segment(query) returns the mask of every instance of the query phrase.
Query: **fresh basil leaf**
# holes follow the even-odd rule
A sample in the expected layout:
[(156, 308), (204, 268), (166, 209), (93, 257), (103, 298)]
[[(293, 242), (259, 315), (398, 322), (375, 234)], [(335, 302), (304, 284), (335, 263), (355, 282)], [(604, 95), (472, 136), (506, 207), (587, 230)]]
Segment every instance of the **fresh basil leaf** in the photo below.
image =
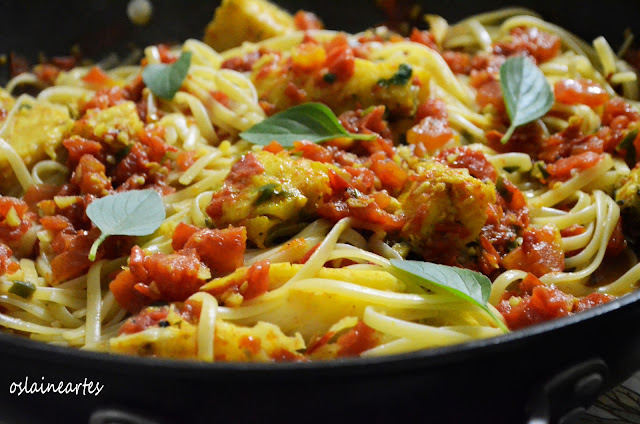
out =
[(172, 64), (152, 64), (145, 67), (142, 73), (142, 77), (145, 84), (154, 95), (166, 100), (171, 100), (175, 95), (181, 86), (188, 73), (191, 62), (191, 52), (183, 52), (177, 61)]
[(319, 103), (305, 103), (291, 108), (276, 114), (255, 125), (246, 131), (240, 133), (240, 137), (251, 143), (265, 146), (275, 140), (285, 147), (292, 147), (294, 142), (304, 140), (317, 143), (340, 137), (345, 137), (358, 140), (371, 140), (376, 138), (376, 134), (355, 134), (347, 132), (338, 120), (334, 113), (326, 105)]
[(511, 125), (501, 140), (502, 144), (508, 142), (516, 128), (536, 120), (545, 115), (554, 104), (555, 97), (543, 73), (530, 59), (524, 56), (519, 56), (507, 59), (500, 69), (500, 82), (506, 108), (511, 121)]
[(400, 64), (397, 72), (391, 77), (387, 79), (381, 79), (377, 81), (378, 86), (387, 87), (394, 85), (401, 86), (406, 84), (410, 79), (412, 75), (412, 67), (407, 64)]
[(110, 235), (145, 236), (153, 233), (162, 223), (166, 216), (164, 204), (160, 195), (153, 189), (127, 191), (106, 196), (90, 203), (86, 210), (87, 215), (96, 226), (100, 229), (102, 233), (92, 246), (89, 255), (90, 260), (95, 260), (97, 250), (101, 243)]
[(424, 288), (437, 292), (444, 291), (478, 306), (489, 314), (503, 331), (509, 332), (504, 323), (487, 305), (491, 290), (491, 281), (485, 275), (467, 269), (419, 261), (391, 259), (390, 272), (400, 279), (407, 279)]

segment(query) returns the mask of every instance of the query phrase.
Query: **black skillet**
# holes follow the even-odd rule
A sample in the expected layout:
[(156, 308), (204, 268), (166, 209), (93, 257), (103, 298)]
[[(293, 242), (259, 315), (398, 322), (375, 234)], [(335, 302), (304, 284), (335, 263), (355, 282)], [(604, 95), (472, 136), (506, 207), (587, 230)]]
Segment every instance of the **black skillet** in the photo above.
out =
[[(583, 313), (499, 337), (461, 345), (372, 360), (355, 359), (321, 363), (289, 364), (237, 364), (182, 362), (100, 354), (52, 346), (0, 333), (0, 423), (137, 423), (330, 422), (519, 423), (580, 422), (579, 412), (599, 395), (640, 368), (640, 291)], [(110, 51), (127, 51), (131, 43), (141, 46), (154, 42), (180, 41), (188, 37), (199, 38), (215, 7), (215, 2), (153, 1), (154, 15), (149, 27), (135, 27), (126, 19), (124, 0), (11, 2), (0, 1), (0, 54), (14, 50), (34, 59), (42, 51), (49, 55), (65, 54), (74, 43), (80, 45), (85, 54), (98, 59)], [(630, 27), (640, 32), (634, 1), (526, 0), (517, 4), (535, 9), (547, 19), (567, 27), (589, 40), (604, 34), (614, 46), (620, 43), (624, 29)], [(370, 0), (328, 1), (290, 1), (280, 2), (291, 10), (302, 8), (315, 11), (330, 28), (356, 31), (384, 20)], [(98, 382), (105, 387), (98, 396), (78, 394), (11, 394), (12, 382), (34, 383)], [(482, 1), (423, 1), (424, 10), (443, 15), (452, 22), (471, 14), (509, 5), (496, 0)]]

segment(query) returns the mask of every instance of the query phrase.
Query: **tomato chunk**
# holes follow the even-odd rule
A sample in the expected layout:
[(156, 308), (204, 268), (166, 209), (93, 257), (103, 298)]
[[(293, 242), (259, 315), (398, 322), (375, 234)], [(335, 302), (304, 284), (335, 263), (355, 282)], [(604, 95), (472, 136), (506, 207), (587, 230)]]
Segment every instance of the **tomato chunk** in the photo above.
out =
[(519, 269), (529, 272), (538, 277), (550, 272), (557, 271), (562, 271), (564, 268), (564, 254), (559, 241), (559, 236), (554, 227), (546, 226), (538, 229), (529, 228), (524, 231), (522, 236), (523, 240), (522, 245), (518, 247), (504, 257), (503, 262), (504, 267), (508, 269)]
[(554, 86), (554, 93), (557, 101), (567, 104), (584, 104), (590, 107), (596, 107), (605, 104), (609, 99), (609, 94), (599, 84), (589, 80), (579, 79), (566, 79), (557, 82)]

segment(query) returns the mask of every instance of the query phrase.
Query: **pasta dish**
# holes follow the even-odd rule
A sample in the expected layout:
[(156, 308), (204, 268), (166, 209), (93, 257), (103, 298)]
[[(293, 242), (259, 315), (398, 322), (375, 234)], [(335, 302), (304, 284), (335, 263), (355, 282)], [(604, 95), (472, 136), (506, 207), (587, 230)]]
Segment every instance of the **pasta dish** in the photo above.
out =
[(436, 15), (425, 15), (427, 30), (379, 26), (354, 35), (326, 29), (316, 15), (301, 11), (293, 15), (263, 0), (223, 0), (201, 41), (192, 38), (179, 45), (151, 45), (132, 60), (88, 64), (74, 57), (54, 58), (28, 68), (13, 60), (14, 76), (0, 92), (0, 325), (3, 331), (47, 343), (116, 353), (208, 361), (301, 361), (389, 355), (492, 337), (595, 307), (634, 290), (640, 278), (640, 266), (633, 248), (640, 216), (639, 51), (633, 49), (631, 33), (617, 54), (602, 36), (589, 43), (525, 9), (506, 9), (474, 16), (453, 25)]

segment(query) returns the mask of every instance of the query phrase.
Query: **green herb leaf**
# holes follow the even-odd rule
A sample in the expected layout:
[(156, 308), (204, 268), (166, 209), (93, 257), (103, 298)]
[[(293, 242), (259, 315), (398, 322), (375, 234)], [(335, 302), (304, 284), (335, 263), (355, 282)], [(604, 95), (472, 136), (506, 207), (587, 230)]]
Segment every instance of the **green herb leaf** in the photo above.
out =
[(348, 133), (342, 126), (333, 112), (326, 106), (320, 103), (306, 103), (283, 111), (272, 116), (255, 125), (246, 131), (240, 133), (240, 137), (251, 143), (265, 146), (275, 140), (285, 147), (292, 147), (295, 141), (305, 140), (317, 143), (340, 137), (346, 137), (358, 140), (372, 140), (376, 138), (376, 134), (358, 134)]
[(19, 281), (14, 281), (12, 285), (9, 289), (9, 293), (11, 293), (26, 299), (31, 298), (36, 289), (35, 285), (29, 282)]
[(507, 59), (500, 69), (500, 82), (507, 111), (511, 121), (511, 125), (501, 140), (502, 144), (508, 142), (516, 128), (536, 120), (545, 115), (553, 105), (555, 100), (554, 95), (542, 71), (527, 57), (520, 56)]
[(630, 130), (616, 148), (616, 151), (620, 152), (622, 150), (626, 151), (625, 161), (629, 164), (635, 164), (636, 160), (636, 150), (634, 144), (633, 144), (638, 135), (638, 128), (633, 128), (635, 129)]
[(436, 292), (447, 292), (455, 296), (477, 305), (490, 315), (504, 332), (509, 332), (504, 323), (487, 305), (491, 290), (491, 282), (489, 278), (477, 272), (466, 269), (419, 261), (391, 259), (390, 272), (399, 278), (406, 279), (420, 286)]
[(407, 64), (400, 64), (397, 72), (391, 77), (387, 79), (381, 79), (377, 81), (378, 86), (387, 87), (394, 85), (401, 86), (406, 84), (410, 79), (412, 75), (412, 67)]
[(95, 260), (97, 250), (101, 243), (110, 235), (145, 236), (153, 233), (162, 223), (166, 216), (164, 204), (160, 195), (154, 190), (135, 190), (118, 193), (95, 200), (86, 209), (87, 215), (96, 226), (101, 230), (102, 234), (93, 244), (89, 255), (90, 260)]
[(145, 84), (154, 95), (166, 100), (171, 100), (175, 95), (181, 86), (188, 73), (191, 62), (191, 52), (183, 52), (177, 61), (172, 64), (152, 64), (145, 67), (142, 73), (142, 77)]

